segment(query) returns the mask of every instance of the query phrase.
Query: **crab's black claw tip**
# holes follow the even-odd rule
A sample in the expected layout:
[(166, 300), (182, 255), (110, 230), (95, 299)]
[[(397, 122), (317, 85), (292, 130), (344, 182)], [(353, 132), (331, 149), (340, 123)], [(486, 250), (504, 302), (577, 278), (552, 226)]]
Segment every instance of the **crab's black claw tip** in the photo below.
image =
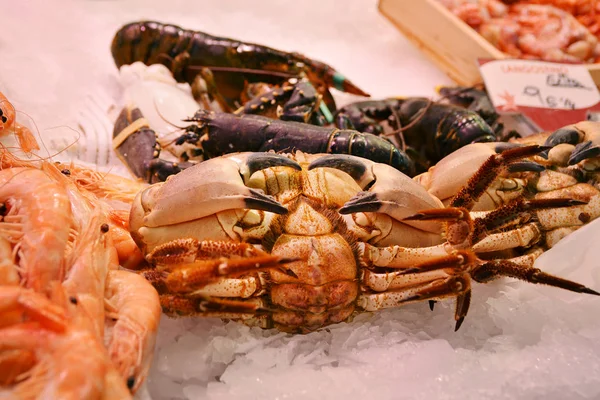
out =
[(348, 214), (360, 212), (376, 212), (380, 210), (382, 203), (377, 197), (376, 193), (370, 192), (360, 192), (355, 196), (343, 205), (338, 211), (341, 214)]
[(247, 158), (246, 162), (246, 166), (248, 170), (248, 175), (251, 176), (254, 172), (272, 167), (283, 166), (292, 168), (298, 171), (302, 169), (300, 165), (295, 161), (285, 156), (273, 153), (254, 153)]
[(244, 198), (244, 201), (246, 208), (251, 209), (261, 210), (271, 212), (277, 214), (286, 214), (288, 211), (286, 207), (269, 196), (265, 195), (257, 190), (249, 188), (250, 195)]
[(463, 322), (465, 317), (463, 316), (456, 320), (455, 328), (454, 330), (455, 332), (459, 330)]
[(569, 159), (568, 164), (570, 165), (574, 165), (584, 160), (600, 156), (600, 146), (594, 146), (591, 141), (587, 141), (576, 145)]
[(564, 127), (558, 129), (548, 136), (544, 143), (545, 146), (553, 147), (559, 144), (566, 143), (576, 145), (580, 140), (580, 132), (571, 125)]
[(508, 171), (512, 173), (521, 172), (543, 172), (546, 168), (542, 165), (538, 163), (530, 161), (522, 161), (520, 162), (514, 162), (508, 165)]
[(365, 173), (367, 169), (367, 167), (363, 161), (356, 157), (348, 155), (338, 154), (333, 155), (326, 155), (315, 160), (308, 165), (308, 171), (317, 168), (332, 168), (340, 170), (346, 173), (358, 182)]
[(591, 294), (593, 295), (600, 296), (600, 292), (598, 292), (592, 289), (585, 287), (579, 291), (582, 293)]
[(432, 312), (434, 309), (434, 305), (435, 307), (436, 301), (434, 300), (430, 300), (428, 301), (429, 303), (429, 307)]
[(519, 147), (524, 147), (524, 145), (523, 144), (504, 142), (500, 142), (502, 143), (497, 143), (494, 148), (494, 151), (499, 154), (506, 150), (513, 149)]

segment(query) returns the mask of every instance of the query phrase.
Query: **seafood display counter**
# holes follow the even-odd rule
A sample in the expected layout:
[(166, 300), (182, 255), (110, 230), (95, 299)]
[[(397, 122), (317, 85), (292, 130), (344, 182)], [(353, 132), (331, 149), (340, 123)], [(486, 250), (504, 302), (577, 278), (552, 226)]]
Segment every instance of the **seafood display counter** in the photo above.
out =
[[(301, 3), (225, 1), (76, 2), (62, 9), (34, 0), (3, 5), (0, 37), (16, 38), (3, 43), (3, 61), (0, 65), (0, 399), (340, 399), (506, 399), (596, 399), (600, 397), (600, 249), (598, 242), (600, 207), (600, 121), (576, 120), (555, 130), (528, 132), (507, 126), (484, 88), (457, 86), (378, 12), (404, 9), (413, 23), (440, 23), (430, 34), (453, 36), (439, 16), (450, 13), (432, 2), (370, 1), (347, 1), (341, 14), (338, 4), (313, 0)], [(453, 67), (458, 74), (476, 59), (462, 55)], [(585, 43), (573, 44), (562, 55), (584, 54)], [(414, 11), (417, 3), (440, 11), (426, 16)], [(459, 12), (471, 25), (482, 13)], [(443, 3), (448, 7), (477, 3), (468, 0)], [(429, 53), (445, 57), (446, 52), (430, 48)], [(579, 89), (595, 85), (577, 81)]]

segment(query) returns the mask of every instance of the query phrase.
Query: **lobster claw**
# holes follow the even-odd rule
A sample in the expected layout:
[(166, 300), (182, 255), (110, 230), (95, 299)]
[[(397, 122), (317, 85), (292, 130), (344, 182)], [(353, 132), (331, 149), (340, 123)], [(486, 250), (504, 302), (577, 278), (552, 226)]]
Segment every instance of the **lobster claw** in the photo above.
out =
[(276, 166), (286, 166), (300, 171), (300, 165), (286, 157), (269, 153), (242, 153), (209, 160), (188, 168), (164, 182), (152, 185), (137, 195), (132, 209), (130, 222), (132, 230), (142, 227), (155, 227), (176, 224), (199, 219), (226, 210), (237, 208), (263, 210), (278, 214), (287, 214), (287, 209), (277, 201), (257, 190), (247, 187), (245, 183), (255, 171)]
[[(320, 167), (326, 167), (339, 169), (349, 174), (364, 191), (360, 192), (348, 201), (337, 211), (341, 214), (348, 214), (362, 212), (375, 212), (387, 214), (395, 220), (400, 221), (412, 214), (415, 209), (441, 208), (443, 205), (440, 200), (428, 194), (424, 188), (413, 180), (393, 167), (353, 156), (347, 155), (333, 155), (321, 157), (309, 165), (308, 170)], [(429, 232), (439, 232), (441, 226), (436, 222), (408, 221), (405, 223)]]
[(113, 145), (117, 155), (129, 169), (134, 176), (145, 179), (150, 182), (152, 178), (148, 176), (147, 166), (160, 154), (160, 149), (155, 132), (149, 126), (142, 113), (139, 108), (126, 106), (121, 112), (115, 123), (113, 134)]

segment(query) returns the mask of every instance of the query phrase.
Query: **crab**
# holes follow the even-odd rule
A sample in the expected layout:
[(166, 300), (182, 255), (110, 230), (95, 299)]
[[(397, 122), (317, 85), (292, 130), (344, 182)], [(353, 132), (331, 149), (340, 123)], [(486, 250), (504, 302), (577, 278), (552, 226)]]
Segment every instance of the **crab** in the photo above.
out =
[(513, 165), (546, 149), (537, 145), (493, 150), (446, 205), (422, 185), (389, 166), (353, 156), (313, 154), (238, 153), (208, 160), (149, 187), (137, 195), (130, 216), (130, 232), (152, 267), (141, 272), (159, 291), (163, 311), (171, 316), (198, 315), (237, 320), (251, 325), (291, 332), (309, 332), (331, 324), (349, 320), (356, 314), (417, 302), (456, 298), (455, 329), (460, 327), (469, 309), (472, 281), (484, 283), (499, 277), (511, 277), (581, 293), (600, 295), (586, 286), (548, 274), (534, 267), (534, 261), (546, 249), (544, 223), (571, 226), (577, 217), (571, 208), (591, 206), (590, 213), (600, 214), (600, 205), (562, 196), (540, 199), (526, 199), (522, 194), (489, 211), (471, 211), (489, 186)]

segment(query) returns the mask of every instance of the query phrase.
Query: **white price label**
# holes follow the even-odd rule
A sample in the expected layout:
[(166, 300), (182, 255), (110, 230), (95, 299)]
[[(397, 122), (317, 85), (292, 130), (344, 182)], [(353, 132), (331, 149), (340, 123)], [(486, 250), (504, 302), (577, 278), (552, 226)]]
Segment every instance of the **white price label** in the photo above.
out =
[(518, 111), (518, 106), (552, 109), (574, 110), (590, 108), (600, 102), (600, 94), (587, 68), (583, 65), (563, 64), (535, 61), (509, 59), (511, 60), (496, 60), (488, 62), (480, 66), (480, 71), (493, 104), (500, 111)]

